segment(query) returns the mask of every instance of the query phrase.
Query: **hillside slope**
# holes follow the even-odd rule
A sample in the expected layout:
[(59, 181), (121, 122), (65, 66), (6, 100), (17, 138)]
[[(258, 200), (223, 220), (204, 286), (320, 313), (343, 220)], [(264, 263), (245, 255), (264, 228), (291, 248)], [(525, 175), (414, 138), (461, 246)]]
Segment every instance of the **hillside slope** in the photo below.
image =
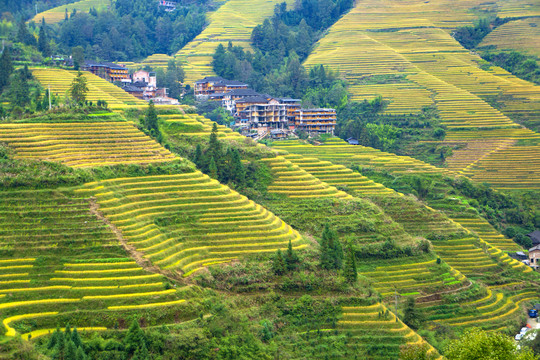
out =
[[(468, 10), (481, 4), (475, 1), (454, 3), (413, 1), (406, 3), (369, 1), (357, 3), (356, 7), (333, 26), (325, 37), (319, 41), (314, 51), (304, 64), (308, 66), (324, 64), (340, 71), (351, 84), (350, 91), (356, 99), (370, 98), (379, 94), (391, 101), (387, 111), (395, 114), (417, 112), (424, 106), (435, 105), (447, 130), (446, 142), (463, 145), (465, 150), (459, 150), (449, 161), (455, 170), (466, 170), (469, 176), (505, 189), (515, 188), (522, 189), (537, 186), (536, 176), (529, 176), (531, 169), (528, 157), (537, 158), (540, 154), (540, 135), (521, 126), (513, 120), (523, 116), (534, 119), (540, 119), (540, 87), (516, 78), (498, 67), (486, 72), (479, 67), (480, 57), (463, 48), (448, 33), (457, 26), (468, 24), (474, 20), (474, 15)], [(492, 176), (484, 176), (471, 165), (482, 158), (487, 161), (505, 148), (505, 158), (514, 165), (495, 168), (485, 165)], [(535, 16), (540, 12), (540, 8), (534, 5), (528, 6), (501, 1), (498, 16), (517, 16), (515, 10), (521, 8), (520, 15)], [(497, 109), (488, 102), (489, 98), (504, 99), (504, 105)], [(443, 10), (449, 6), (453, 8), (452, 12)]]
[[(226, 45), (230, 41), (245, 48), (250, 49), (250, 44), (251, 32), (254, 27), (262, 22), (273, 14), (274, 6), (282, 2), (277, 0), (229, 0), (217, 10), (209, 15), (209, 24), (197, 37), (177, 53), (176, 57), (182, 61), (186, 74), (185, 83), (190, 84), (206, 76), (214, 75), (211, 64), (213, 55), (216, 47), (220, 44)], [(290, 0), (287, 3), (291, 4), (294, 3)]]

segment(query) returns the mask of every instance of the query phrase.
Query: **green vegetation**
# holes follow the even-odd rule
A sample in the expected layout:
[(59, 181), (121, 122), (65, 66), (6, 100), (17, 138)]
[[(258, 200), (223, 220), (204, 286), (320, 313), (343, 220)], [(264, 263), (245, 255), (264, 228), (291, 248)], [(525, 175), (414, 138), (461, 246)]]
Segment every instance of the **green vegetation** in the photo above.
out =
[(539, 359), (528, 349), (523, 348), (518, 349), (516, 343), (510, 337), (497, 333), (490, 333), (474, 328), (466, 331), (459, 339), (449, 344), (446, 355), (449, 360), (471, 360), (485, 358), (497, 358), (503, 360), (509, 360), (513, 359), (520, 360), (532, 360)]
[(508, 51), (486, 50), (480, 52), (483, 59), (488, 61), (492, 64), (503, 68), (514, 75), (520, 78), (540, 85), (540, 71), (539, 60), (536, 56), (523, 54), (517, 51)]

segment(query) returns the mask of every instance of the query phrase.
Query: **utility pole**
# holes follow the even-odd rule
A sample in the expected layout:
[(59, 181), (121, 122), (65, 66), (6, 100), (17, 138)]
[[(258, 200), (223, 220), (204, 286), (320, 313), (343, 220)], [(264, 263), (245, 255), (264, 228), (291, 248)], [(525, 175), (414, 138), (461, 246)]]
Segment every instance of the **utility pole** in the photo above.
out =
[(36, 15), (38, 15), (37, 3), (36, 2), (35, 7)]
[(395, 314), (397, 320), (398, 312), (398, 298), (397, 289), (395, 289)]
[(51, 95), (50, 87), (50, 83), (48, 86), (48, 90), (49, 106), (49, 110), (53, 109), (52, 108)]

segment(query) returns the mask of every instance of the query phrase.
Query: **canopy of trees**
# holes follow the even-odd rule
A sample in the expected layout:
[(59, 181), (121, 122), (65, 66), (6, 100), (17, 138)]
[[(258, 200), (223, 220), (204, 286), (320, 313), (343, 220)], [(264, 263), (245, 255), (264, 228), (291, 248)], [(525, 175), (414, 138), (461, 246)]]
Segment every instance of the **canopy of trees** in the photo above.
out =
[(205, 24), (205, 7), (194, 5), (180, 8), (172, 12), (167, 12), (154, 1), (136, 0), (117, 0), (112, 11), (99, 12), (92, 10), (88, 13), (76, 13), (60, 24), (57, 41), (63, 51), (68, 54), (70, 48), (77, 46), (83, 46), (88, 57), (117, 61), (123, 61), (141, 58), (156, 53), (174, 53), (195, 37), (203, 28)]

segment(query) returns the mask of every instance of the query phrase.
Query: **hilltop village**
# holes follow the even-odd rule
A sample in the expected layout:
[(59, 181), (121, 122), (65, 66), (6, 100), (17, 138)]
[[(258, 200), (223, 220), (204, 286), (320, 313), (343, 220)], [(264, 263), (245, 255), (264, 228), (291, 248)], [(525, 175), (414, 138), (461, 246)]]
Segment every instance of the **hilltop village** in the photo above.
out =
[(528, 0), (359, 0), (5, 0), (0, 3), (0, 354), (1, 360), (540, 360), (540, 2)]

